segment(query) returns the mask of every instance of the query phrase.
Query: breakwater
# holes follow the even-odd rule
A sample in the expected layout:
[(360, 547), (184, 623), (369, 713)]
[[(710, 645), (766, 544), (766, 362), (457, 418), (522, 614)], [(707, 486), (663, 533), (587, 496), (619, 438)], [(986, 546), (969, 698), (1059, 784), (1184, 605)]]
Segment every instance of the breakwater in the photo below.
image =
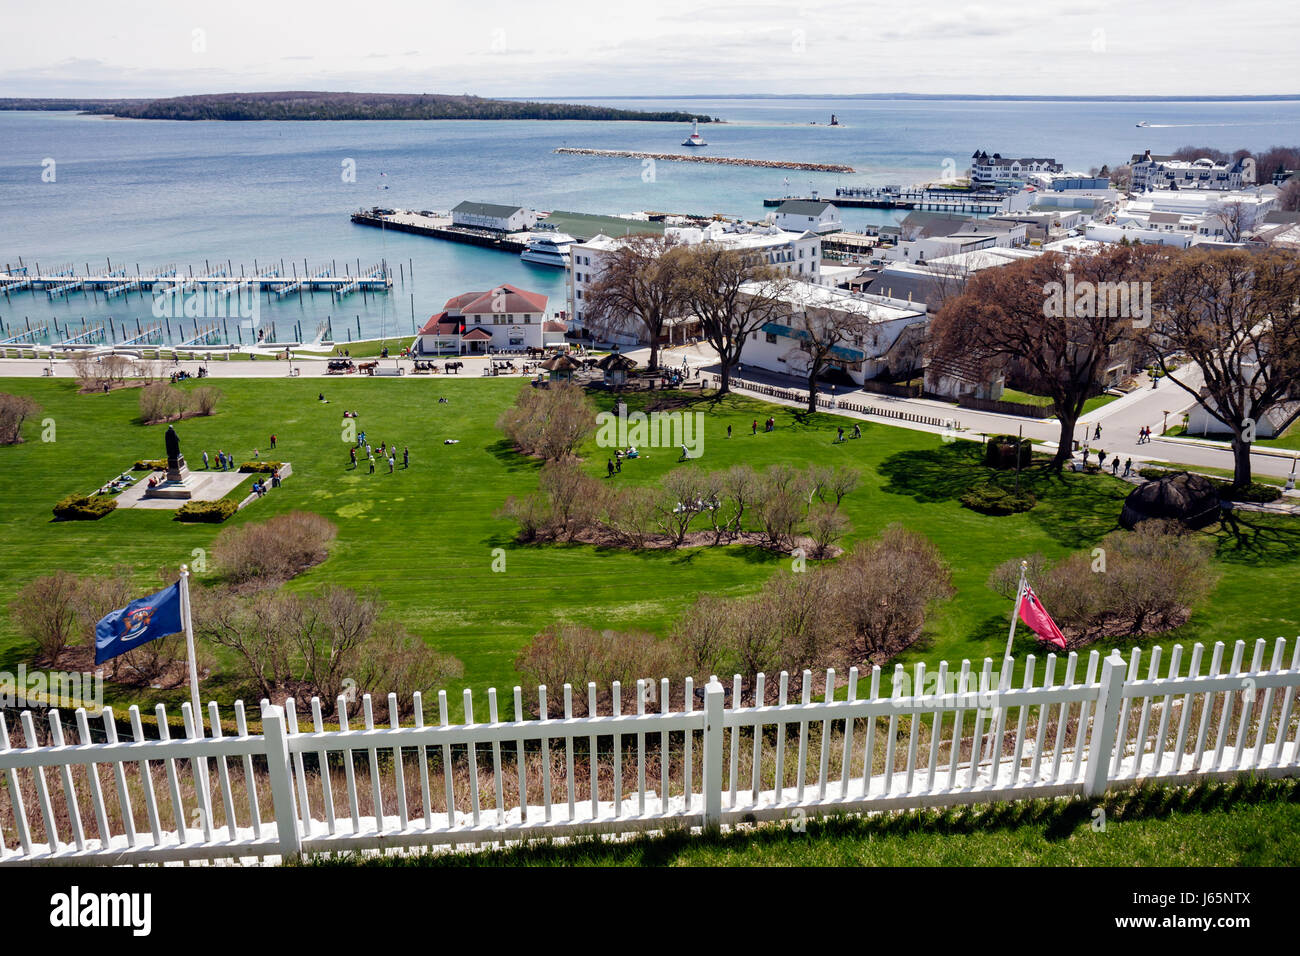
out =
[(855, 173), (854, 167), (841, 164), (817, 163), (699, 155), (567, 147), (555, 148), (554, 153), (616, 158), (651, 159), (656, 161), (701, 163), (723, 165), (822, 172)]

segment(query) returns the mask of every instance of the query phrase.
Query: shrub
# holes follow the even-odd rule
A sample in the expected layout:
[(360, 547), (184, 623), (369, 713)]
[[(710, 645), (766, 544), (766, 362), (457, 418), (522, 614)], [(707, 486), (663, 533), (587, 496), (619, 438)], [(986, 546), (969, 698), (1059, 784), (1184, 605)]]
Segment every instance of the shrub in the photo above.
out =
[[(1115, 531), (1100, 540), (1098, 548), (1071, 555), (1051, 566), (1039, 555), (1030, 556), (1027, 578), (1063, 632), (1071, 648), (1106, 637), (1158, 633), (1182, 625), (1194, 605), (1207, 595), (1217, 579), (1211, 563), (1214, 548), (1212, 538), (1185, 531), (1177, 522), (1150, 520), (1141, 523), (1133, 532)], [(1010, 600), (1014, 598), (1020, 563), (1016, 558), (997, 567), (989, 578), (989, 586)]]
[(502, 413), (496, 424), (522, 453), (552, 460), (571, 457), (595, 428), (595, 407), (582, 388), (571, 383), (552, 383), (546, 389), (536, 389), (529, 386), (522, 387), (514, 403)]
[(133, 466), (133, 470), (140, 471), (149, 471), (165, 469), (168, 462), (164, 459), (145, 459), (136, 461)]
[[(625, 633), (574, 626), (561, 626), (538, 634), (519, 652), (515, 664), (528, 684), (544, 684), (553, 691), (547, 696), (551, 713), (562, 712), (562, 687), (566, 682), (583, 689), (588, 682), (593, 682), (604, 692), (615, 680), (630, 691), (637, 679), (650, 679), (656, 682), (663, 677), (674, 679), (684, 676), (675, 648), (668, 642), (658, 641), (653, 635), (643, 632)], [(628, 692), (624, 704), (635, 703), (635, 694)], [(574, 695), (585, 699), (585, 694)]]
[(147, 385), (142, 389), (140, 399), (140, 418), (146, 424), (180, 418), (188, 406), (190, 397), (183, 390), (162, 382), (154, 382)]
[(831, 594), (829, 602), (837, 617), (847, 629), (857, 651), (867, 662), (880, 663), (907, 647), (920, 635), (928, 606), (934, 601), (946, 598), (952, 594), (951, 573), (939, 550), (927, 539), (895, 524), (889, 526), (871, 543), (857, 548), (831, 570)]
[(255, 461), (244, 461), (239, 467), (239, 472), (244, 473), (264, 473), (269, 474), (283, 467), (283, 462), (277, 461), (271, 461), (257, 460)]
[(1151, 466), (1138, 469), (1139, 476), (1147, 480), (1156, 480), (1175, 473), (1175, 472), (1169, 469)]
[(190, 404), (197, 414), (203, 416), (208, 416), (212, 415), (222, 395), (221, 390), (213, 387), (205, 386), (194, 389), (190, 394)]
[(1213, 480), (1220, 499), (1242, 502), (1265, 503), (1275, 501), (1281, 498), (1283, 494), (1282, 489), (1275, 485), (1259, 482), (1252, 482), (1243, 488), (1234, 489), (1230, 481), (1220, 480)]
[(230, 499), (221, 499), (213, 501), (188, 501), (177, 511), (174, 520), (192, 522), (217, 523), (223, 522), (238, 512), (239, 508), (238, 502)]
[(53, 508), (54, 516), (61, 520), (97, 520), (117, 508), (116, 500), (106, 495), (95, 495), (91, 496), (72, 494), (59, 501)]
[(1032, 459), (1032, 442), (1028, 439), (1022, 439), (1017, 436), (1004, 434), (991, 437), (985, 445), (985, 465), (997, 469), (1015, 469), (1017, 445), (1019, 446), (1020, 467), (1027, 467)]
[(245, 582), (257, 578), (268, 584), (289, 579), (325, 559), (327, 545), (337, 535), (337, 528), (325, 518), (310, 512), (296, 511), (261, 522), (223, 530), (213, 542), (213, 551), (217, 562), (232, 582)]
[(36, 578), (22, 588), (10, 606), (10, 617), (19, 633), (37, 643), (39, 649), (37, 660), (43, 663), (54, 663), (62, 653), (79, 635), (78, 616), (80, 580), (76, 575), (60, 570), (53, 574)]
[(960, 501), (963, 506), (986, 515), (1001, 516), (1023, 512), (1035, 507), (1036, 499), (1030, 492), (1022, 491), (1018, 494), (990, 484), (983, 484), (975, 487), (961, 496)]
[(21, 430), (25, 419), (39, 412), (40, 406), (33, 400), (26, 396), (0, 393), (0, 445), (21, 443)]

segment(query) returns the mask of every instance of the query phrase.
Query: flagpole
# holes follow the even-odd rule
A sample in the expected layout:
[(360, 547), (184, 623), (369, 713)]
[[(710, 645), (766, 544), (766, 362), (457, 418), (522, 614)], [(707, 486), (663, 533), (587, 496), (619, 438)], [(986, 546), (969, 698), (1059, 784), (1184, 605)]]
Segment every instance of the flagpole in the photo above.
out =
[(189, 677), (194, 724), (199, 736), (204, 736), (204, 724), (199, 691), (195, 646), (191, 613), (189, 585), (189, 567), (183, 564), (180, 568), (180, 576), (179, 581), (183, 620), (186, 637)]
[[(1008, 639), (1003, 658), (999, 682), (999, 696), (1010, 688), (1011, 673), (1012, 667), (1011, 663), (1012, 647), (1022, 601), (1025, 592), (1027, 573), (1027, 561), (1022, 559), (1016, 598), (1011, 617)], [(998, 704), (990, 718), (990, 730), (997, 714), (1002, 710), (1000, 698)], [(991, 758), (993, 745), (992, 733), (990, 734), (988, 746), (985, 754), (985, 758)]]
[(1011, 618), (1009, 633), (1003, 660), (1003, 675), (1000, 683), (1002, 690), (1006, 690), (1009, 675), (1006, 671), (1006, 661), (1011, 659), (1013, 643), (1022, 600), (1025, 592), (1027, 573), (1027, 561), (1022, 559), (1016, 597)]

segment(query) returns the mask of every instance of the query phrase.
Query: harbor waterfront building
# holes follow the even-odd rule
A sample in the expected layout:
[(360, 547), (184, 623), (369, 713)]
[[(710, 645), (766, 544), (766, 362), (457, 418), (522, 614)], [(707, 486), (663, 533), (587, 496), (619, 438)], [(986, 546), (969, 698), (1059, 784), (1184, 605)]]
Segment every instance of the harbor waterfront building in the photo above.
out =
[(782, 203), (776, 210), (774, 216), (774, 224), (783, 230), (799, 232), (810, 231), (822, 234), (830, 232), (840, 231), (843, 227), (839, 211), (832, 203), (819, 200), (790, 199)]
[(997, 153), (990, 155), (985, 151), (976, 150), (971, 159), (971, 184), (978, 188), (988, 188), (1001, 184), (1021, 183), (1033, 174), (1054, 174), (1064, 172), (1064, 167), (1053, 158), (1029, 157), (1014, 158), (1004, 157)]
[[(743, 352), (744, 365), (778, 373), (806, 377), (810, 364), (807, 325), (820, 319), (854, 331), (831, 349), (825, 374), (835, 375), (837, 370), (860, 386), (864, 380), (886, 373), (896, 374), (919, 369), (928, 319), (925, 306), (883, 296), (849, 291), (805, 281), (795, 282), (781, 294), (781, 300), (788, 308), (788, 315), (775, 319), (753, 333)], [(763, 291), (760, 282), (746, 285), (755, 293)]]
[(567, 326), (564, 322), (547, 318), (548, 297), (541, 293), (524, 290), (510, 284), (503, 284), (484, 292), (467, 292), (448, 299), (442, 311), (432, 316), (417, 333), (412, 350), (419, 355), (450, 354), (482, 355), (493, 352), (564, 346)]
[(1153, 155), (1149, 149), (1141, 154), (1133, 154), (1131, 158), (1132, 192), (1175, 189), (1231, 191), (1256, 185), (1255, 159), (1247, 156), (1233, 162), (1220, 162), (1204, 157), (1189, 161), (1176, 159), (1167, 155)]
[[(824, 281), (821, 272), (821, 237), (817, 232), (784, 230), (775, 225), (751, 227), (741, 224), (714, 222), (703, 228), (666, 228), (664, 236), (686, 246), (707, 242), (756, 254), (764, 263), (801, 280), (819, 284)], [(569, 313), (574, 332), (585, 328), (585, 297), (591, 286), (598, 280), (606, 257), (626, 240), (600, 234), (587, 241), (571, 244), (568, 274)], [(648, 345), (641, 335), (630, 332), (625, 335), (612, 335), (610, 340), (621, 345)], [(688, 319), (669, 323), (671, 329), (685, 333), (691, 324)]]
[(524, 207), (469, 201), (463, 201), (451, 210), (453, 226), (467, 228), (482, 229), (497, 232), (508, 233), (531, 229), (537, 222), (537, 213)]

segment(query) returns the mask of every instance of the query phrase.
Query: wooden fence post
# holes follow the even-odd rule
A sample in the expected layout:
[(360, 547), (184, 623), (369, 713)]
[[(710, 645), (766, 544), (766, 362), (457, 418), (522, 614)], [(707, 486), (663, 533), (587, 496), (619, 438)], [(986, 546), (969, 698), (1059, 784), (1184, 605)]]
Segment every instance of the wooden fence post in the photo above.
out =
[(301, 841), (298, 828), (293, 782), (287, 740), (284, 709), (279, 706), (264, 706), (262, 712), (263, 730), (266, 747), (266, 754), (273, 799), (273, 811), (277, 827), (282, 859), (287, 861), (297, 858), (301, 852)]
[(1084, 794), (1089, 797), (1101, 795), (1106, 789), (1114, 747), (1124, 744), (1117, 736), (1118, 717), (1122, 706), (1126, 669), (1125, 660), (1115, 651), (1104, 660), (1100, 682), (1100, 691), (1093, 718), (1084, 783)]
[(705, 689), (705, 724), (703, 738), (703, 778), (704, 826), (706, 830), (718, 830), (721, 825), (722, 803), (722, 782), (724, 689), (716, 676), (712, 676)]

